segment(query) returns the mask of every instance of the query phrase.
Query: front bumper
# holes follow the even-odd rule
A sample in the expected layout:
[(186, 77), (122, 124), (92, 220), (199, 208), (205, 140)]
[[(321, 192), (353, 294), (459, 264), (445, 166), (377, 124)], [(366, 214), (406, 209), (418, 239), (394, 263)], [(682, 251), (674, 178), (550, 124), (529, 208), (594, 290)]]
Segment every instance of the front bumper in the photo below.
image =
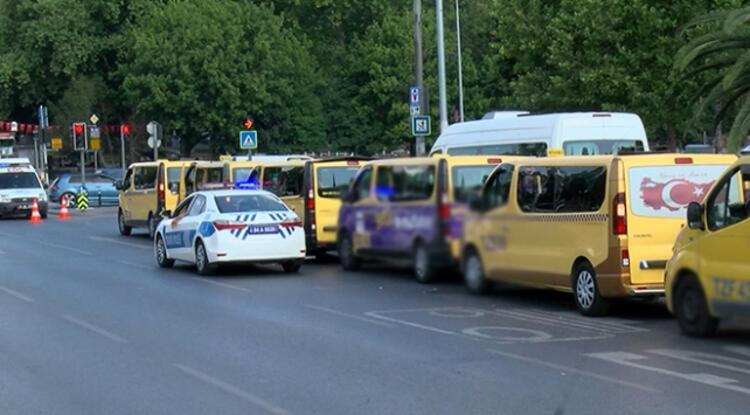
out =
[[(31, 202), (9, 202), (5, 203), (0, 203), (0, 215), (5, 216), (23, 215), (27, 215), (31, 214)], [(48, 208), (48, 204), (45, 200), (41, 202), (38, 202), (39, 211), (43, 214), (47, 212)]]

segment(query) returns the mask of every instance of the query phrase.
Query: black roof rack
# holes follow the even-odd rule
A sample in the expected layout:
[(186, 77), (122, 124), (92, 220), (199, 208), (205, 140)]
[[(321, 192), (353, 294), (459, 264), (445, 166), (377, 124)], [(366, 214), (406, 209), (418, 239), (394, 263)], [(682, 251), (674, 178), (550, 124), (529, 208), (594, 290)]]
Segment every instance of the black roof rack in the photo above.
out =
[(375, 159), (367, 156), (361, 156), (355, 155), (353, 156), (338, 156), (327, 158), (322, 158), (318, 159), (308, 160), (306, 161), (315, 162), (326, 162), (349, 161), (371, 161)]

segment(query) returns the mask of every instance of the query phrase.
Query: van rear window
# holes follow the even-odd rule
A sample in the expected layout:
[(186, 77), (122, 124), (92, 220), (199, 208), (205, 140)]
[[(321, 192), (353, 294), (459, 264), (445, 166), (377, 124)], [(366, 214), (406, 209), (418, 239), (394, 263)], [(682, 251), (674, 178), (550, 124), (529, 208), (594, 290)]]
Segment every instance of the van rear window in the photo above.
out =
[(628, 172), (628, 204), (632, 213), (637, 216), (685, 219), (687, 207), (690, 202), (701, 202), (711, 187), (724, 171), (728, 165), (671, 165), (659, 166), (631, 167)]
[(280, 197), (293, 196), (298, 196), (302, 194), (303, 179), (304, 167), (266, 167), (263, 171), (263, 179), (262, 188), (271, 192)]
[(487, 178), (497, 165), (481, 165), (479, 166), (458, 166), (452, 168), (452, 181), (454, 202), (467, 203), (471, 194), (478, 193)]
[(339, 167), (321, 167), (316, 170), (317, 182), (317, 190), (318, 196), (325, 198), (340, 198), (340, 196), (342, 189), (347, 188), (355, 176), (360, 167), (341, 166)]
[(417, 166), (380, 166), (377, 171), (376, 180), (376, 195), (379, 200), (390, 201), (418, 201), (430, 199), (433, 193), (435, 185), (435, 167), (432, 165), (419, 165)]

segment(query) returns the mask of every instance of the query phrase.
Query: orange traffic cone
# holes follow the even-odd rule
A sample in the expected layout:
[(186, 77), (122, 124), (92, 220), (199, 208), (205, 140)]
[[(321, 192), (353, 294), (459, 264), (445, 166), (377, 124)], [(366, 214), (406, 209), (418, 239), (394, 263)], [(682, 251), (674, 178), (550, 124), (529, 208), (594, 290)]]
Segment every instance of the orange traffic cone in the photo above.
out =
[(33, 224), (37, 224), (42, 223), (42, 219), (40, 214), (39, 211), (37, 200), (36, 198), (33, 199), (31, 216), (29, 222), (29, 223)]
[(67, 207), (68, 201), (68, 197), (69, 196), (65, 195), (62, 197), (60, 210), (58, 215), (58, 219), (62, 221), (65, 221), (70, 219), (70, 215)]

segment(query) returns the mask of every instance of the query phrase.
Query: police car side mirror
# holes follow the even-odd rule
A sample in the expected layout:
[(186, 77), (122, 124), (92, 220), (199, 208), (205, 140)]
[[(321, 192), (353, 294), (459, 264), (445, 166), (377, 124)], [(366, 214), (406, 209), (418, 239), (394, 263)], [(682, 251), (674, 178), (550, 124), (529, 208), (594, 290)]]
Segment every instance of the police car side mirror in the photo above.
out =
[(688, 206), (687, 211), (687, 220), (689, 229), (704, 230), (705, 228), (703, 218), (703, 208), (699, 203), (695, 202), (691, 202)]

